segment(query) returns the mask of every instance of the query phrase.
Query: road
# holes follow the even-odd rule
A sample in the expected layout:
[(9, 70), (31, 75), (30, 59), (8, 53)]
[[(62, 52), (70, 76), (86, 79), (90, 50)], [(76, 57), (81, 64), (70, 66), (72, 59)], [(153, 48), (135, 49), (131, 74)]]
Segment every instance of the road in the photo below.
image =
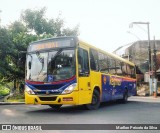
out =
[(130, 97), (128, 103), (126, 104), (120, 104), (116, 102), (103, 103), (99, 109), (97, 110), (87, 110), (82, 106), (62, 106), (61, 110), (57, 111), (53, 111), (49, 106), (43, 105), (1, 105), (0, 108), (0, 123), (2, 124), (6, 124), (10, 123), (11, 124), (159, 124), (160, 122), (160, 98), (156, 99), (152, 98), (148, 98)]

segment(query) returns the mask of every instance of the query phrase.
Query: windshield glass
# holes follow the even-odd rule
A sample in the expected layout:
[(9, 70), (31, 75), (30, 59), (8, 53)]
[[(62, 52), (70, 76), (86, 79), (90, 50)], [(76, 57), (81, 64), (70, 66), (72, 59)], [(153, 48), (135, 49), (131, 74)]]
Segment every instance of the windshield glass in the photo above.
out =
[(54, 81), (62, 80), (71, 78), (72, 77), (75, 75), (75, 61), (74, 61), (75, 59), (74, 50), (59, 50), (58, 52), (52, 51), (54, 52), (49, 52), (49, 56), (48, 60), (49, 58), (48, 67), (48, 80), (49, 82)]
[(27, 65), (28, 63), (27, 70), (27, 79), (33, 81), (42, 81), (46, 82), (47, 80), (47, 59), (48, 53), (40, 53), (38, 52), (34, 54), (28, 54), (27, 59)]
[(60, 49), (60, 50), (42, 53), (38, 52), (39, 53), (28, 54), (27, 57), (27, 72), (26, 77), (27, 75), (27, 80), (45, 82), (51, 82), (55, 81), (68, 79), (74, 76), (75, 74), (75, 53), (73, 49), (64, 50)]

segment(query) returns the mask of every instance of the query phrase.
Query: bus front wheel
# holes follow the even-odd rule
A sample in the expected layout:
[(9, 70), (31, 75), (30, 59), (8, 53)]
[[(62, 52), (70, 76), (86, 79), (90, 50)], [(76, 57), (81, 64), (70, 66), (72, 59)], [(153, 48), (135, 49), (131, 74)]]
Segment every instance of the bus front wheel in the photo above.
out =
[(92, 102), (89, 104), (87, 104), (85, 105), (87, 109), (92, 110), (98, 109), (100, 105), (100, 94), (98, 90), (94, 90), (92, 97)]

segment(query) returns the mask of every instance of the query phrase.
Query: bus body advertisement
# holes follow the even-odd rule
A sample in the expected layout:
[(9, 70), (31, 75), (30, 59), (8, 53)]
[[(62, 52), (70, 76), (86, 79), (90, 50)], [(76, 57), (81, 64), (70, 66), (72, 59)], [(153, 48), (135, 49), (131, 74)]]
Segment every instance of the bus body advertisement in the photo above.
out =
[(76, 37), (61, 37), (57, 38), (53, 38), (44, 40), (37, 41), (30, 44), (27, 51), (26, 70), (25, 97), (25, 104), (37, 104), (48, 105), (54, 109), (59, 109), (62, 105), (69, 104), (76, 105), (80, 105), (84, 104), (88, 109), (97, 109), (100, 105), (101, 101), (102, 102), (113, 100), (119, 100), (123, 102), (127, 101), (128, 96), (135, 95), (136, 93), (136, 82), (135, 65), (132, 63), (120, 57), (110, 53), (106, 52), (95, 47), (80, 40)]

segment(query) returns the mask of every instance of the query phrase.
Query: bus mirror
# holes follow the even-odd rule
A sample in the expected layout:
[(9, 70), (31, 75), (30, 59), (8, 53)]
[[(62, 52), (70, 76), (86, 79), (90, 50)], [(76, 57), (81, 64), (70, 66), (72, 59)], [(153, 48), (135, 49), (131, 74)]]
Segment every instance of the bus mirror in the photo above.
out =
[(31, 61), (29, 61), (28, 64), (29, 69), (31, 69)]

